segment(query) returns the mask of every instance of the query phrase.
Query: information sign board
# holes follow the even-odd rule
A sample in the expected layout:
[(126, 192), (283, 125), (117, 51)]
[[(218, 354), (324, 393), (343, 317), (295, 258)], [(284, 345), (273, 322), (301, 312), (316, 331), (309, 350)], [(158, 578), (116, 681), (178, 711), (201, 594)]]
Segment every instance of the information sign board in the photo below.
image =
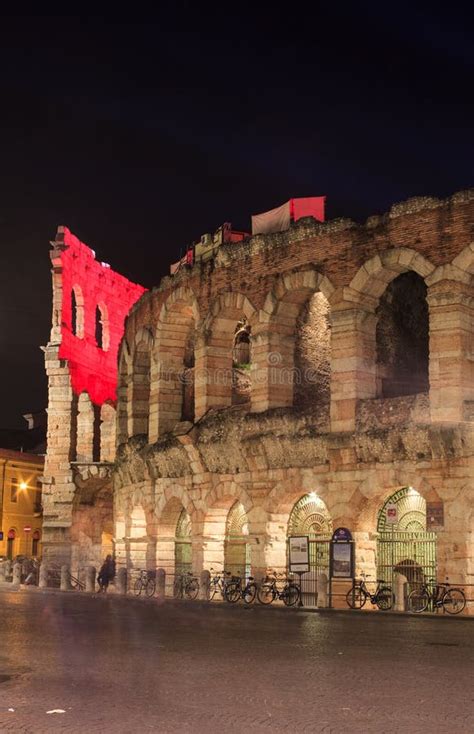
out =
[(304, 573), (309, 572), (309, 540), (308, 536), (290, 536), (288, 540), (289, 544), (289, 569), (290, 573)]

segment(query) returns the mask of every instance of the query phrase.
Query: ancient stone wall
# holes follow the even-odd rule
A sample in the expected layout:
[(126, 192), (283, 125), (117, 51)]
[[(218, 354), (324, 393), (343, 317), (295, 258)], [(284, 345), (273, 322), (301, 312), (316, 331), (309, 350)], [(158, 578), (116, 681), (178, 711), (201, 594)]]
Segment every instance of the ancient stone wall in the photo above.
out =
[[(356, 538), (358, 567), (374, 572), (381, 559), (379, 515), (388, 498), (403, 488), (425, 508), (423, 530), (415, 510), (417, 532), (434, 533), (438, 573), (474, 582), (473, 509), (473, 333), (474, 295), (473, 192), (461, 192), (446, 200), (415, 199), (393, 207), (387, 215), (372, 217), (362, 226), (344, 219), (322, 224), (304, 219), (282, 234), (253, 237), (245, 242), (222, 246), (211, 260), (182, 270), (142, 297), (128, 316), (120, 357), (118, 452), (115, 471), (116, 549), (120, 562), (132, 568), (161, 566), (173, 570), (177, 541), (172, 526), (184, 508), (191, 521), (192, 564), (195, 570), (226, 563), (226, 519), (238, 500), (248, 519), (247, 560), (255, 574), (286, 565), (286, 538), (292, 509), (302, 497), (315, 495), (326, 509), (333, 526), (348, 526)], [(235, 399), (235, 326), (244, 320), (250, 333), (250, 370), (243, 400)], [(149, 398), (147, 404), (140, 392), (141, 372), (133, 367), (139, 349), (149, 354)], [(183, 421), (183, 380), (193, 370), (194, 421)], [(430, 531), (429, 507), (442, 507), (443, 523)], [(194, 352), (193, 367), (186, 356), (191, 338)]]

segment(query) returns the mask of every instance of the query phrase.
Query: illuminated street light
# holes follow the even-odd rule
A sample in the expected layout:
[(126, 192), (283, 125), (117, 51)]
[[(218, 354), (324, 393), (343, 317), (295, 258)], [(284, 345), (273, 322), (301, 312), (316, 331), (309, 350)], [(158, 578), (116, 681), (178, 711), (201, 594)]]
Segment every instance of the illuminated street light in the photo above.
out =
[(22, 481), (20, 484), (20, 489), (22, 490), (26, 490), (28, 488), (28, 484), (26, 482)]

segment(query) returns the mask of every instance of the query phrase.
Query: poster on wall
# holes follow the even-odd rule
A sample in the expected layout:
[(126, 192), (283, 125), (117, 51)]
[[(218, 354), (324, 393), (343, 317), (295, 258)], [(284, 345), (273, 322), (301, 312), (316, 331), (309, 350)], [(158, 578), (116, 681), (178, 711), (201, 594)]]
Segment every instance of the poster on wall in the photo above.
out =
[(304, 573), (309, 572), (309, 540), (308, 536), (290, 536), (288, 540), (289, 544), (289, 569), (290, 573)]
[(346, 527), (342, 527), (335, 530), (332, 537), (330, 547), (330, 574), (331, 578), (342, 579), (349, 579), (354, 577), (354, 569), (355, 565), (354, 560), (354, 543), (351, 532)]

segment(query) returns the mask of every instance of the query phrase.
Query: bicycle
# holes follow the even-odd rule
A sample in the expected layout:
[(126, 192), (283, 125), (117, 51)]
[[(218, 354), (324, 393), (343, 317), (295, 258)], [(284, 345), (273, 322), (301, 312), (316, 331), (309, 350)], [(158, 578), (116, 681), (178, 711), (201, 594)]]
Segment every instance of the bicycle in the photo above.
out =
[(139, 576), (135, 582), (133, 591), (136, 596), (140, 596), (143, 591), (147, 597), (151, 597), (155, 594), (156, 586), (155, 580), (151, 576), (152, 572), (145, 570), (141, 570)]
[(188, 573), (179, 574), (175, 579), (173, 587), (173, 594), (174, 598), (186, 598), (193, 600), (197, 598), (199, 591), (199, 583), (197, 579), (191, 572), (186, 572)]
[(243, 579), (240, 577), (232, 577), (232, 580), (227, 583), (225, 588), (224, 595), (227, 602), (231, 603), (235, 603), (241, 599), (243, 599), (246, 604), (250, 604), (254, 602), (257, 594), (257, 586), (254, 581), (254, 577), (249, 576), (245, 586), (243, 586)]
[(227, 585), (231, 580), (231, 572), (225, 571), (221, 573), (215, 572), (213, 568), (210, 569), (211, 578), (210, 576), (209, 595), (209, 601), (212, 601), (219, 592), (223, 600), (225, 597), (225, 590)]
[[(273, 577), (268, 575), (258, 588), (257, 595), (258, 601), (265, 606), (272, 603), (276, 600), (281, 600), (287, 606), (294, 606), (300, 599), (301, 595), (301, 591), (299, 586), (295, 584), (292, 580), (285, 578), (284, 574), (274, 573)], [(278, 584), (284, 582), (283, 588), (279, 588)]]
[(435, 579), (428, 579), (419, 587), (412, 590), (408, 597), (408, 610), (417, 613), (421, 613), (425, 611), (429, 608), (436, 611), (441, 608), (449, 614), (458, 614), (463, 611), (466, 605), (466, 600), (464, 592), (459, 588), (451, 587), (448, 581), (439, 584)]
[(367, 587), (365, 580), (365, 575), (362, 575), (361, 579), (354, 579), (352, 587), (346, 594), (346, 601), (349, 607), (353, 609), (362, 609), (369, 598), (371, 603), (376, 605), (382, 611), (386, 611), (392, 608), (394, 601), (394, 595), (390, 586), (383, 586), (386, 582), (382, 579), (377, 579), (377, 586), (375, 592), (371, 593)]

